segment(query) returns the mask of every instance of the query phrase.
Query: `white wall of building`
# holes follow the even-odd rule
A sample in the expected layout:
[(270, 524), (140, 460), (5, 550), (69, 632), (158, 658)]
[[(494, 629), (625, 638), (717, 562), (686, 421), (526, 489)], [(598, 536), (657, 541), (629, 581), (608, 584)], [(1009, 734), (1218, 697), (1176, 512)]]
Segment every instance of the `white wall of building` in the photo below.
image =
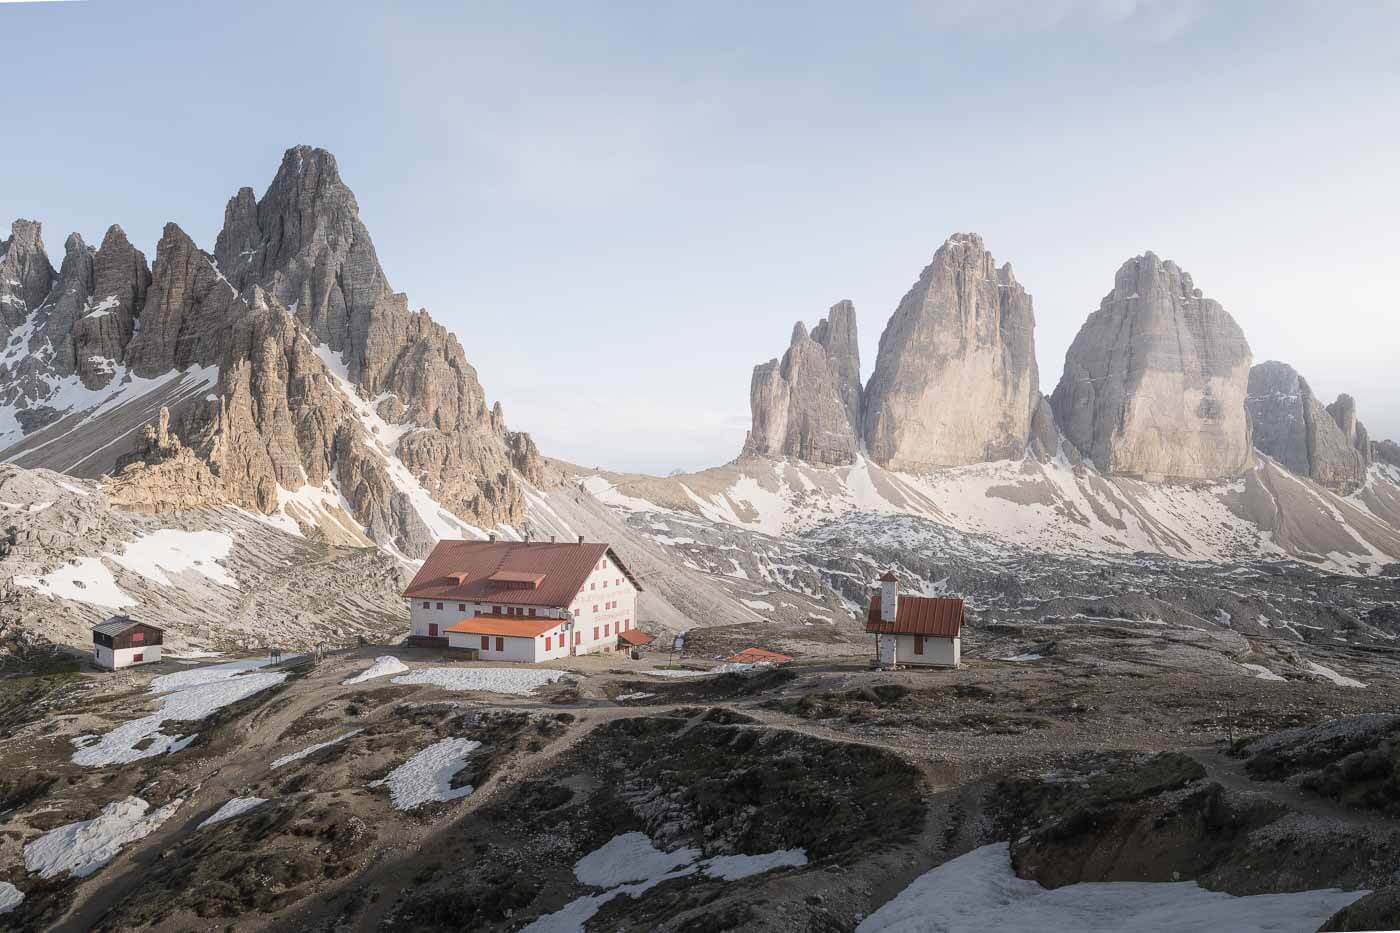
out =
[(565, 621), (561, 620), (560, 625), (533, 638), (528, 636), (502, 636), (476, 633), (448, 632), (446, 636), (450, 647), (478, 650), (480, 660), (506, 661), (532, 663), (568, 657), (569, 653), (564, 629)]
[[(98, 665), (110, 669), (117, 669), (127, 667), (137, 663), (148, 663), (161, 660), (161, 645), (147, 645), (139, 647), (125, 648), (115, 650), (99, 644), (94, 644), (94, 659)], [(134, 660), (138, 654), (143, 658), (140, 662)]]
[[(409, 599), (411, 634), (419, 636), (435, 635), (448, 638), (449, 646), (479, 649), (482, 659), (533, 662), (567, 657), (572, 653), (582, 654), (616, 649), (618, 633), (637, 627), (637, 607), (638, 591), (610, 556), (604, 556), (591, 572), (568, 608), (532, 606), (509, 602), (507, 589), (491, 602), (427, 599)], [(479, 613), (494, 614), (498, 610), (507, 614), (513, 608), (520, 617), (574, 619), (574, 629), (566, 635), (562, 628), (552, 630), (535, 639), (507, 636), (504, 650), (496, 651), (496, 636), (490, 636), (489, 649), (481, 650), (480, 636), (468, 633), (448, 633), (446, 628)], [(550, 650), (544, 648), (545, 634), (550, 636)]]
[(894, 665), (957, 667), (960, 663), (960, 637), (923, 637), (922, 654), (915, 654), (915, 635), (879, 635), (878, 640), (878, 657), (881, 664)]
[(575, 618), (576, 631), (579, 637), (575, 649), (576, 653), (582, 654), (616, 649), (618, 632), (637, 627), (637, 590), (611, 557), (606, 555), (589, 575), (569, 608)]
[(466, 618), (470, 618), (479, 613), (491, 613), (497, 605), (504, 611), (508, 608), (519, 608), (519, 615), (529, 617), (532, 610), (535, 617), (563, 617), (563, 611), (555, 607), (527, 606), (503, 600), (492, 603), (466, 602), (455, 600), (434, 600), (414, 599), (409, 601), (412, 635), (430, 636), (430, 625), (437, 624), (437, 637), (444, 637), (446, 628)]

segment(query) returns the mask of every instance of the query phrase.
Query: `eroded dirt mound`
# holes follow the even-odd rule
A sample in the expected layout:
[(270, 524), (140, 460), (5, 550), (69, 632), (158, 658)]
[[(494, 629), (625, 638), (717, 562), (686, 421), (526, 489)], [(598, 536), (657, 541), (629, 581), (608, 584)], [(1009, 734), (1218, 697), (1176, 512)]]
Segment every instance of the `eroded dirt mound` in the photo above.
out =
[[(710, 856), (805, 850), (811, 870), (836, 861), (849, 864), (875, 848), (896, 844), (919, 832), (925, 807), (918, 770), (883, 750), (752, 725), (699, 708), (688, 715), (624, 719), (602, 725), (551, 767), (550, 780), (518, 783), (459, 824), (452, 836), (454, 846), (424, 872), (388, 917), (396, 929), (514, 929), (533, 916), (547, 914), (596, 889), (580, 885), (573, 875), (573, 863), (624, 832), (643, 832), (662, 850), (690, 846)], [(637, 899), (621, 897), (603, 907), (593, 925), (607, 929), (761, 929), (765, 910), (754, 912), (752, 883), (719, 880), (696, 875), (664, 882)], [(771, 873), (753, 883), (772, 881)]]
[(1400, 842), (1400, 827), (1340, 808), (1315, 808), (1290, 788), (1253, 788), (1245, 775), (1206, 767), (1192, 755), (1170, 753), (1155, 755), (1086, 755), (1055, 771), (1000, 781), (988, 803), (1000, 832), (1012, 840), (1011, 855), (1017, 874), (1051, 888), (1081, 882), (1198, 880), (1204, 887), (1240, 895), (1334, 887), (1371, 889), (1390, 880)]

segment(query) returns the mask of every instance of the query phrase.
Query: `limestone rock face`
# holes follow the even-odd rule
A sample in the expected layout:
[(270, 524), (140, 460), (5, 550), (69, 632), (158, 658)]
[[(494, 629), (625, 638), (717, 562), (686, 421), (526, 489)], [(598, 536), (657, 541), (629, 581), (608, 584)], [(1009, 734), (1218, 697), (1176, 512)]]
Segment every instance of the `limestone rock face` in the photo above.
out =
[(795, 325), (790, 345), (783, 357), (755, 367), (751, 384), (752, 427), (743, 453), (769, 457), (794, 457), (816, 464), (841, 465), (854, 463), (860, 449), (859, 436), (861, 393), (855, 311), (849, 300), (836, 304), (810, 334), (800, 321)]
[(41, 305), (54, 285), (55, 273), (43, 246), (40, 222), (20, 219), (13, 222), (10, 239), (0, 240), (0, 319), (10, 331), (22, 324), (29, 313)]
[(126, 458), (116, 474), (104, 484), (104, 490), (112, 503), (125, 510), (155, 514), (164, 514), (199, 508), (214, 508), (227, 502), (221, 485), (204, 462), (169, 429), (170, 416), (168, 408), (161, 408), (157, 423), (145, 427), (141, 449)]
[(1372, 454), (1375, 461), (1387, 464), (1396, 467), (1400, 467), (1400, 444), (1390, 440), (1379, 440), (1372, 443)]
[(116, 368), (133, 336), (135, 324), (143, 308), (151, 277), (144, 254), (133, 247), (120, 227), (113, 224), (107, 232), (94, 260), (92, 296), (73, 331), (77, 369), (84, 385), (90, 389), (103, 388), (114, 378)]
[(1016, 282), (1009, 263), (998, 268), (977, 234), (957, 234), (943, 244), (900, 304), (881, 337), (875, 369), (865, 390), (863, 432), (870, 458), (888, 468), (917, 470), (1023, 456), (1029, 439), (1033, 413), (1040, 398), (1034, 343), (1034, 318), (1031, 296)]
[(1290, 471), (1313, 479), (1332, 490), (1345, 494), (1355, 491), (1364, 480), (1365, 463), (1331, 413), (1314, 395), (1307, 381), (1289, 365), (1274, 360), (1253, 367), (1249, 373), (1247, 406), (1252, 425), (1254, 447), (1277, 460)]
[(1364, 469), (1372, 462), (1372, 447), (1369, 435), (1365, 427), (1358, 419), (1355, 398), (1345, 393), (1340, 395), (1332, 404), (1327, 406), (1327, 410), (1342, 431), (1348, 443), (1359, 455)]
[(1105, 472), (1156, 480), (1210, 480), (1238, 475), (1251, 464), (1251, 433), (1245, 405), (1252, 355), (1244, 334), (1230, 315), (1215, 301), (1203, 297), (1186, 272), (1150, 252), (1126, 262), (1117, 273), (1114, 287), (1084, 324), (1067, 353), (1064, 373), (1051, 399), (1056, 421), (1066, 438)]

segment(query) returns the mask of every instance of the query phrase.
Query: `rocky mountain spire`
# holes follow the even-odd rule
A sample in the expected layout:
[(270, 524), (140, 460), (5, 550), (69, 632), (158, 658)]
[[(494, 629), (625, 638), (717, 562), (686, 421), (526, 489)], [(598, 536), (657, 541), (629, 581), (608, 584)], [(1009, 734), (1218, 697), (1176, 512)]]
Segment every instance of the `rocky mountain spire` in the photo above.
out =
[[(245, 187), (229, 202), (214, 256), (204, 252), (176, 224), (165, 226), (151, 271), (118, 227), (111, 228), (98, 252), (71, 236), (61, 272), (55, 277), (33, 222), (17, 222), (0, 261), (0, 315), (12, 328), (25, 324), (26, 342), (0, 355), (0, 402), (14, 405), (16, 426), (0, 425), (0, 447), (32, 447), (38, 460), (21, 464), (80, 470), (85, 476), (121, 470), (124, 489), (137, 500), (142, 470), (152, 465), (139, 447), (139, 422), (165, 409), (170, 434), (205, 465), (231, 503), (269, 513), (300, 494), (313, 504), (297, 513), (360, 526), (373, 539), (414, 557), (426, 553), (437, 536), (524, 520), (524, 494), (518, 477), (540, 481), (543, 461), (528, 435), (508, 430), (499, 403), (492, 409), (456, 338), (424, 311), (410, 311), (405, 296), (391, 293), (352, 195), (329, 152), (308, 147), (289, 149), (262, 200)], [(71, 412), (85, 411), (129, 387), (132, 375), (150, 381), (118, 417), (73, 422), (60, 444), (32, 434)]]
[(1034, 317), (1031, 296), (1016, 282), (1009, 263), (998, 268), (977, 234), (956, 234), (943, 244), (902, 301), (882, 334), (875, 368), (864, 394), (864, 439), (872, 460), (894, 469), (923, 469), (1023, 456), (1029, 439), (1033, 412), (1040, 399), (1034, 344)]
[(858, 348), (854, 307), (848, 300), (835, 304), (809, 335), (802, 321), (795, 325), (789, 347), (783, 357), (755, 367), (751, 384), (752, 427), (743, 452), (748, 455), (797, 458), (817, 464), (836, 465), (853, 464), (860, 449), (858, 430), (861, 408)]
[(1347, 442), (1359, 455), (1364, 469), (1372, 460), (1372, 445), (1366, 428), (1358, 419), (1355, 399), (1348, 394), (1342, 393), (1332, 404), (1327, 406), (1327, 411), (1332, 417), (1342, 432)]
[(1363, 482), (1365, 467), (1363, 460), (1333, 416), (1314, 395), (1307, 381), (1289, 365), (1274, 360), (1253, 366), (1249, 373), (1247, 406), (1253, 430), (1253, 447), (1278, 461), (1292, 472), (1308, 477), (1344, 495), (1355, 491)]
[(1245, 408), (1251, 359), (1250, 347), (1237, 323), (1217, 302), (1203, 297), (1186, 272), (1150, 252), (1125, 262), (1116, 275), (1114, 288), (1088, 318), (1067, 353), (1064, 373), (1051, 399), (1055, 417), (1064, 436), (1103, 471), (1151, 479), (1204, 480), (1239, 475), (1251, 462), (1250, 426)]
[(55, 283), (56, 274), (44, 249), (40, 223), (32, 220), (17, 219), (12, 223), (10, 239), (0, 240), (0, 319), (10, 330), (22, 324), (29, 313), (35, 310), (44, 302)]
[(116, 365), (122, 360), (144, 305), (151, 277), (144, 254), (132, 246), (121, 227), (114, 225), (108, 229), (94, 259), (92, 296), (73, 330), (78, 371), (84, 385), (90, 389), (103, 388), (114, 378)]

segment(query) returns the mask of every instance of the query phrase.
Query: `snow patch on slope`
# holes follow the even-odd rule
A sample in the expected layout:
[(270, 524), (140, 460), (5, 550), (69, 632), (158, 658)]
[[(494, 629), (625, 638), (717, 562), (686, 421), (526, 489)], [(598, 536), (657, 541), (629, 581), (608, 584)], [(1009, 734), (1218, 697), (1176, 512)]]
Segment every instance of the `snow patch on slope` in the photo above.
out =
[(107, 804), (95, 819), (72, 823), (53, 829), (23, 847), (23, 855), (26, 869), (48, 879), (67, 873), (79, 878), (87, 877), (112, 860), (125, 845), (143, 838), (162, 825), (184, 802), (178, 799), (148, 814), (149, 803), (137, 797), (127, 798)]
[(1204, 889), (1194, 882), (1162, 883), (1140, 882), (1078, 883), (1050, 890), (1014, 875), (1006, 842), (976, 849), (927, 872), (856, 927), (858, 933), (922, 933), (933, 929), (947, 933), (979, 933), (986, 930), (1035, 930), (1044, 933), (1114, 933), (1125, 929), (1144, 933), (1212, 933), (1227, 930), (1237, 933), (1262, 933), (1285, 930), (1315, 930), (1334, 913), (1370, 892), (1331, 889), (1240, 897)]

